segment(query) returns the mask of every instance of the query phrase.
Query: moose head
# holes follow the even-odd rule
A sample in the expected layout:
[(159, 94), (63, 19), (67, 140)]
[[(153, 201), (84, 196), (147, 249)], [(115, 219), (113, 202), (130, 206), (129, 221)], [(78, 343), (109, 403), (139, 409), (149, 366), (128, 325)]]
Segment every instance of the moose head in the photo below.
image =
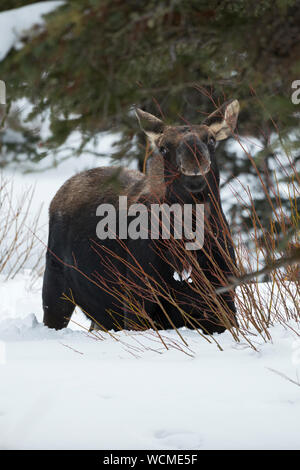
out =
[(135, 110), (141, 127), (147, 136), (153, 148), (154, 154), (159, 155), (163, 159), (164, 173), (164, 179), (177, 178), (177, 183), (184, 187), (189, 193), (199, 193), (206, 187), (209, 174), (213, 171), (215, 164), (215, 159), (214, 157), (216, 142), (223, 140), (232, 135), (236, 126), (239, 110), (239, 104), (237, 100), (233, 100), (224, 104), (207, 117), (201, 125), (189, 125), (173, 126), (165, 125), (163, 121), (155, 116), (138, 108)]

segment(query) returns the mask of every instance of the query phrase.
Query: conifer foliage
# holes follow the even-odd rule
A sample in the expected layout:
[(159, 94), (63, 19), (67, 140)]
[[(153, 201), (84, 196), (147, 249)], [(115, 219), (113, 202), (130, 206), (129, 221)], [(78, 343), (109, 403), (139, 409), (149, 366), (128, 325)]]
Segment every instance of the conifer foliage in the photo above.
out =
[[(5, 133), (12, 129), (22, 134), (22, 139), (3, 139), (1, 161), (3, 165), (25, 153), (32, 160), (38, 160), (51, 151), (61, 148), (74, 130), (80, 130), (82, 137), (81, 146), (73, 150), (79, 154), (84, 146), (104, 131), (118, 132), (118, 143), (115, 148), (114, 160), (143, 159), (145, 154), (142, 135), (136, 142), (138, 126), (131, 108), (135, 104), (173, 124), (185, 121), (193, 123), (201, 122), (207, 113), (227, 99), (238, 98), (241, 108), (238, 130), (240, 136), (259, 141), (261, 150), (256, 154), (254, 165), (250, 158), (238, 158), (233, 146), (228, 144), (218, 151), (224, 184), (244, 174), (258, 180), (256, 166), (263, 176), (266, 187), (273, 184), (271, 172), (277, 164), (277, 150), (282, 144), (286, 152), (292, 152), (293, 164), (298, 160), (297, 153), (299, 146), (299, 107), (292, 102), (292, 82), (300, 77), (300, 0), (265, 0), (258, 2), (246, 0), (163, 0), (159, 1), (121, 0), (83, 0), (65, 2), (46, 17), (44, 25), (25, 32), (22, 37), (23, 47), (11, 50), (0, 66), (0, 73), (7, 83), (8, 111), (15, 100), (26, 97), (33, 105), (32, 110), (24, 123), (16, 113), (8, 113)], [(43, 142), (35, 121), (49, 115), (51, 136)], [(262, 218), (266, 216), (265, 203), (257, 190), (255, 204)], [(34, 2), (5, 1), (1, 1), (1, 11)], [(247, 217), (234, 202), (231, 209), (233, 219), (238, 216), (247, 224)]]

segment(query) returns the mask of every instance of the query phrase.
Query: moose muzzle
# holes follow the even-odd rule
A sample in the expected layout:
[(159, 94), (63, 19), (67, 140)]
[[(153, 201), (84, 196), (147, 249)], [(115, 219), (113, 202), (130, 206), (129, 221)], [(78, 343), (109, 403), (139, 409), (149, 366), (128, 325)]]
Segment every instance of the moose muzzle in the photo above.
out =
[(176, 151), (176, 156), (178, 168), (182, 175), (187, 176), (203, 176), (207, 174), (210, 169), (210, 165), (211, 163), (209, 151), (206, 145), (201, 141), (197, 135), (193, 134), (189, 134), (183, 138), (178, 147)]

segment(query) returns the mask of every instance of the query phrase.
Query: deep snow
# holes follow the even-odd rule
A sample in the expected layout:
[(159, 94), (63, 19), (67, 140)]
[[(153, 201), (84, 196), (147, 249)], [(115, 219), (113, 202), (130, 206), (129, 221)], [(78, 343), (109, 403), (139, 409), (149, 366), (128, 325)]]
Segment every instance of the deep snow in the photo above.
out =
[[(154, 333), (118, 332), (113, 335), (103, 334), (98, 339), (73, 323), (67, 329), (57, 332), (44, 327), (41, 322), (42, 317), (40, 285), (30, 286), (30, 276), (20, 275), (14, 280), (0, 284), (1, 311), (0, 330), (0, 350), (2, 354), (0, 362), (0, 448), (5, 449), (252, 449), (299, 449), (300, 387), (280, 376), (270, 369), (284, 374), (295, 381), (300, 370), (300, 342), (292, 331), (279, 325), (270, 329), (274, 343), (264, 343), (260, 337), (255, 338), (256, 352), (243, 340), (237, 345), (228, 332), (215, 336), (223, 350), (201, 338), (197, 332), (181, 329), (190, 348), (183, 347), (175, 331), (162, 332), (169, 349), (164, 349)], [(73, 320), (87, 327), (89, 322), (78, 311)], [(181, 344), (188, 355), (176, 348)]]

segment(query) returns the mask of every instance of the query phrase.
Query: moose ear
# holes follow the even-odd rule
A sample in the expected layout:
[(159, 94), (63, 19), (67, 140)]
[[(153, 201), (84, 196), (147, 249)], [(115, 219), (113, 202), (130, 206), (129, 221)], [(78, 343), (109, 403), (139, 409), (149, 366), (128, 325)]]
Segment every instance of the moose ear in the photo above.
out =
[(232, 134), (236, 126), (240, 107), (238, 100), (233, 100), (233, 101), (225, 103), (219, 108), (206, 118), (204, 124), (206, 124), (214, 134), (217, 141), (226, 139)]
[(138, 108), (134, 108), (141, 128), (146, 134), (152, 143), (154, 143), (157, 138), (163, 133), (164, 125), (163, 121), (153, 115), (142, 110)]

